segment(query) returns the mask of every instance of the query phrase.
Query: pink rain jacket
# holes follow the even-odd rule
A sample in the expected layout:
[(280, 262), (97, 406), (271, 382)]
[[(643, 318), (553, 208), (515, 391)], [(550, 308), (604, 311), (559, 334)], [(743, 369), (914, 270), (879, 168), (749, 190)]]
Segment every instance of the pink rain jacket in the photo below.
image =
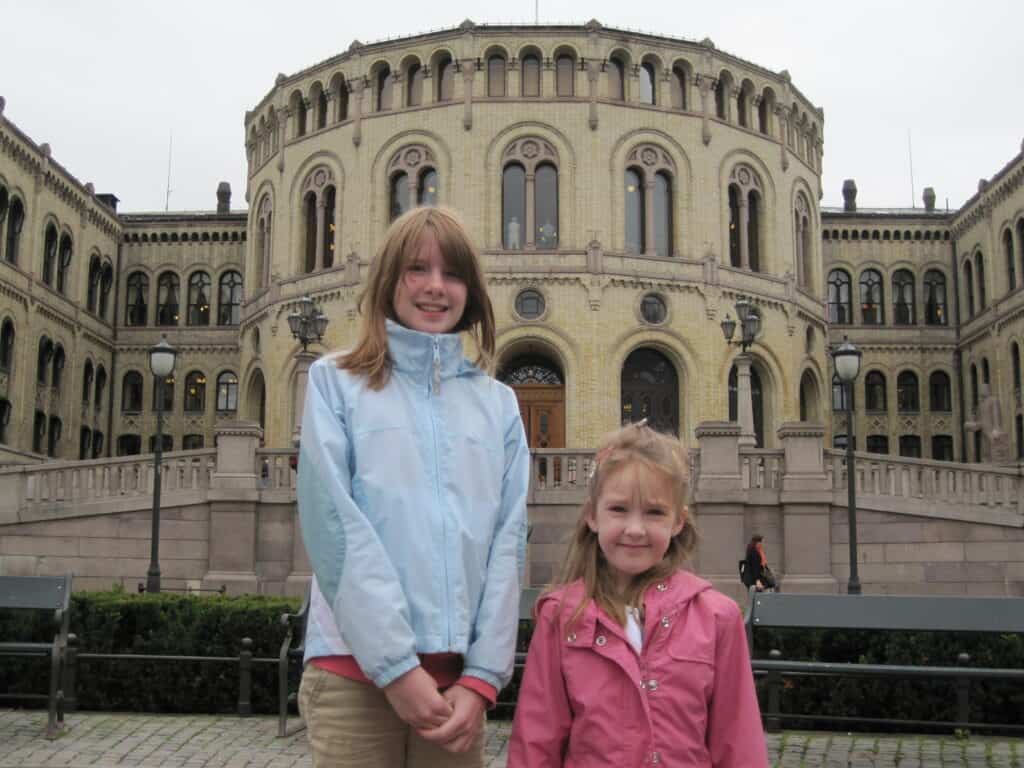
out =
[(768, 768), (768, 757), (740, 611), (734, 601), (711, 589), (710, 583), (682, 570), (665, 582), (651, 587), (646, 594), (643, 651), (638, 655), (628, 641), (624, 630), (591, 600), (573, 626), (566, 625), (579, 603), (583, 585), (577, 582), (540, 598), (536, 624), (519, 693), (507, 768), (638, 768), (650, 765), (692, 768)]

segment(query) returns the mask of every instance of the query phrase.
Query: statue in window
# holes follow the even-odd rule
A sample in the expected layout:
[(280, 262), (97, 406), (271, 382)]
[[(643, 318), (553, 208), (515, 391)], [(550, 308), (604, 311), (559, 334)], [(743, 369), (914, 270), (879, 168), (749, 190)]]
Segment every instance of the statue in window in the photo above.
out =
[(522, 230), (516, 216), (512, 216), (507, 225), (507, 236), (506, 241), (508, 250), (517, 250), (521, 248), (520, 230)]

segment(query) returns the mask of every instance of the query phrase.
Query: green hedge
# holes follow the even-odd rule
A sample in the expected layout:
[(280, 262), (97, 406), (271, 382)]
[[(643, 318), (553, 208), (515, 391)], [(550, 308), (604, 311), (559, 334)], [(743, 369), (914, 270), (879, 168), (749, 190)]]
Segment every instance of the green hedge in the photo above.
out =
[[(1024, 669), (1024, 638), (1019, 635), (998, 635), (971, 633), (858, 630), (834, 630), (760, 629), (755, 632), (754, 658), (767, 659), (771, 649), (780, 650), (783, 660), (957, 667), (957, 656), (964, 651), (972, 657), (968, 666)], [(808, 677), (783, 676), (784, 685), (780, 701), (782, 713), (930, 721), (956, 721), (956, 681), (949, 679), (931, 679)], [(970, 683), (970, 720), (981, 723), (1018, 724), (1024, 708), (1024, 683), (977, 680)], [(767, 702), (765, 678), (759, 678), (758, 685), (763, 707)], [(878, 724), (864, 728), (878, 731)], [(823, 726), (828, 724), (823, 720), (813, 724)]]
[[(257, 596), (226, 597), (222, 596), (201, 597), (170, 594), (138, 595), (118, 591), (74, 594), (71, 601), (70, 630), (78, 636), (79, 653), (238, 657), (243, 636), (253, 639), (253, 657), (276, 658), (287, 629), (280, 624), (281, 613), (298, 611), (298, 599)], [(75, 689), (79, 709), (173, 712), (224, 713), (236, 711), (239, 688), (239, 664), (226, 662), (102, 660), (79, 659)], [(12, 693), (45, 693), (49, 672), (47, 660), (0, 656), (0, 689)], [(53, 637), (52, 623), (44, 612), (0, 611), (0, 638), (49, 640)], [(276, 712), (276, 665), (254, 664), (252, 702), (254, 713)]]

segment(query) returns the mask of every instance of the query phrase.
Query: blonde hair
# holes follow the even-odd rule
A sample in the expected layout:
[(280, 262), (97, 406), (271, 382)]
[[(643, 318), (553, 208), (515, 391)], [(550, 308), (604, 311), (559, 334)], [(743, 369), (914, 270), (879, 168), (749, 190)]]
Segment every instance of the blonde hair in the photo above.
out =
[(448, 267), (467, 285), (467, 300), (463, 314), (452, 332), (469, 332), (478, 350), (477, 365), (488, 372), (493, 366), (495, 347), (495, 325), (493, 308), (487, 292), (478, 252), (459, 217), (449, 208), (424, 206), (413, 209), (402, 215), (391, 224), (371, 265), (366, 284), (359, 298), (359, 309), (362, 319), (358, 339), (353, 349), (337, 357), (337, 367), (367, 376), (370, 389), (379, 390), (387, 384), (393, 368), (393, 361), (389, 353), (385, 319), (399, 322), (394, 306), (394, 297), (396, 286), (404, 271), (418, 253), (426, 236), (434, 237)]
[[(647, 588), (654, 583), (665, 580), (682, 567), (696, 547), (697, 533), (688, 514), (689, 477), (687, 459), (682, 445), (677, 439), (657, 432), (642, 422), (621, 428), (604, 439), (596, 454), (594, 471), (589, 481), (588, 496), (581, 510), (560, 577), (553, 588), (581, 580), (585, 590), (569, 621), (570, 625), (582, 614), (588, 601), (592, 599), (610, 616), (621, 624), (625, 625), (625, 606), (638, 604)], [(672, 485), (674, 511), (684, 522), (682, 529), (671, 539), (664, 557), (658, 564), (633, 578), (625, 593), (618, 594), (610, 568), (598, 543), (598, 535), (588, 526), (588, 519), (595, 513), (604, 482), (618, 470), (632, 463), (639, 463), (669, 479)]]

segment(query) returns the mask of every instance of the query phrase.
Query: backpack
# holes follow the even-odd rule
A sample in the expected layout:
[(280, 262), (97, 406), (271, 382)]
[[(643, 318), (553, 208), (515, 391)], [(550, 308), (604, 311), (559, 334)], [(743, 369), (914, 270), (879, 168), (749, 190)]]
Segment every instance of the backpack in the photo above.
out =
[(742, 584), (749, 588), (755, 583), (751, 576), (752, 576), (748, 568), (746, 559), (742, 559), (738, 561), (739, 578)]

